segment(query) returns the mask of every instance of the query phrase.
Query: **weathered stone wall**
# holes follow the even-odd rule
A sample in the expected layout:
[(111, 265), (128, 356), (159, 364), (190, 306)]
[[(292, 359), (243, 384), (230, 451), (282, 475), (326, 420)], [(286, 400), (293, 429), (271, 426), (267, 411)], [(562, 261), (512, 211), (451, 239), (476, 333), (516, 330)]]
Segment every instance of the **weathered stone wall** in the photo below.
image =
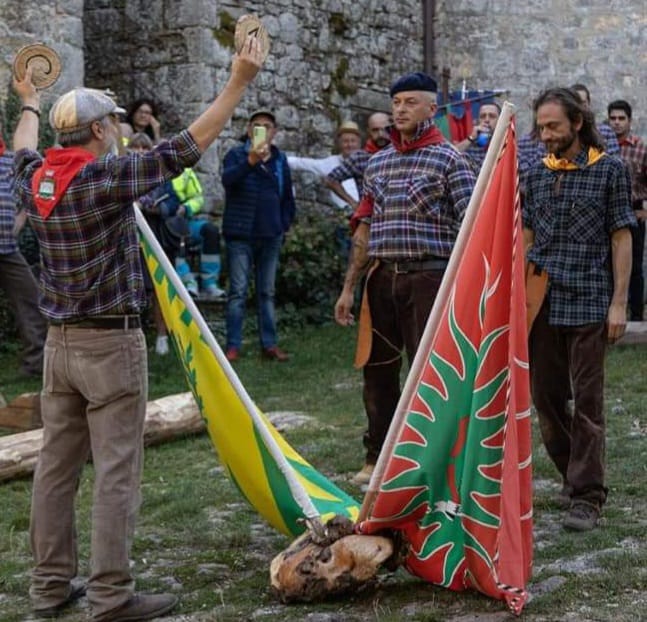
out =
[[(151, 96), (160, 104), (163, 132), (170, 133), (182, 127), (200, 113), (225, 82), (230, 61), (235, 19), (244, 12), (258, 11), (272, 36), (272, 55), (218, 143), (205, 154), (199, 168), (216, 203), (223, 197), (218, 180), (222, 156), (244, 129), (245, 117), (259, 106), (275, 108), (281, 129), (277, 143), (287, 150), (313, 156), (329, 154), (337, 122), (352, 117), (361, 122), (371, 110), (388, 107), (386, 92), (394, 76), (423, 67), (422, 1), (414, 0), (279, 0), (271, 3), (204, 0), (155, 0), (61, 0), (55, 1), (3, 0), (0, 9), (0, 112), (10, 87), (11, 59), (16, 48), (39, 39), (54, 46), (63, 58), (64, 72), (58, 83), (43, 96), (45, 106), (67, 89), (80, 84), (113, 88), (124, 105), (142, 95)], [(435, 66), (451, 68), (451, 89), (460, 88), (464, 78), (468, 88), (507, 88), (510, 100), (519, 106), (519, 130), (529, 129), (531, 100), (547, 85), (583, 82), (589, 86), (599, 121), (605, 116), (607, 102), (618, 97), (628, 99), (635, 107), (634, 129), (647, 136), (647, 11), (644, 0), (549, 0), (543, 3), (514, 0), (436, 0)], [(297, 178), (299, 200), (326, 196), (316, 183), (304, 184), (305, 178)]]
[[(302, 0), (247, 3), (224, 1), (163, 2), (85, 0), (86, 84), (111, 87), (125, 104), (141, 96), (148, 96), (160, 103), (162, 130), (169, 133), (183, 127), (202, 110), (225, 83), (233, 49), (233, 31), (237, 17), (247, 12), (259, 12), (272, 40), (271, 55), (222, 137), (203, 157), (198, 170), (211, 176), (211, 191), (219, 202), (223, 192), (217, 180), (223, 155), (244, 131), (247, 115), (258, 107), (271, 107), (275, 112), (281, 129), (276, 142), (282, 148), (305, 155), (326, 155), (330, 153), (335, 129), (340, 121), (352, 117), (359, 121), (375, 108), (388, 109), (386, 91), (393, 78), (403, 72), (422, 65), (420, 0), (371, 0), (306, 2)], [(321, 191), (318, 185), (298, 183), (299, 199), (311, 199)]]
[(509, 100), (519, 106), (519, 129), (523, 131), (530, 128), (532, 99), (548, 86), (584, 83), (591, 91), (592, 105), (599, 123), (606, 117), (606, 105), (614, 99), (627, 99), (635, 109), (634, 130), (647, 137), (647, 5), (644, 0), (547, 0), (543, 2), (530, 2), (515, 0), (437, 0), (436, 46), (438, 65), (452, 67), (453, 88), (460, 88), (463, 77), (470, 88), (500, 87), (509, 90)]
[(24, 45), (39, 42), (44, 42), (55, 48), (63, 60), (64, 70), (56, 85), (50, 91), (42, 93), (43, 106), (49, 106), (58, 95), (83, 82), (84, 72), (83, 27), (83, 0), (62, 0), (55, 2), (24, 0), (3, 0), (0, 4), (0, 120), (4, 121), (5, 105), (11, 89), (12, 71), (12, 63), (15, 52)]

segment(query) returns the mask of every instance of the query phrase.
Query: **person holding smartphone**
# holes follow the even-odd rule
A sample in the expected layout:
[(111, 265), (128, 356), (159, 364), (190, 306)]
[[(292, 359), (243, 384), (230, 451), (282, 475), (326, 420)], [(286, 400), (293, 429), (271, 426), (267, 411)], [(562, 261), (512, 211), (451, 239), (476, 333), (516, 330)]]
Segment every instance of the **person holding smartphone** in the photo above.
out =
[(242, 345), (242, 331), (250, 276), (254, 270), (261, 356), (266, 360), (287, 361), (290, 356), (277, 346), (277, 337), (274, 298), (276, 273), (278, 268), (279, 256), (284, 237), (294, 220), (295, 206), (290, 172), (285, 154), (272, 144), (277, 130), (275, 114), (268, 110), (257, 110), (250, 116), (243, 141), (224, 156), (222, 182), (225, 189), (225, 208), (223, 216), (222, 231), (225, 240), (229, 275), (229, 286), (226, 316), (227, 341), (226, 358), (233, 362), (240, 357)]

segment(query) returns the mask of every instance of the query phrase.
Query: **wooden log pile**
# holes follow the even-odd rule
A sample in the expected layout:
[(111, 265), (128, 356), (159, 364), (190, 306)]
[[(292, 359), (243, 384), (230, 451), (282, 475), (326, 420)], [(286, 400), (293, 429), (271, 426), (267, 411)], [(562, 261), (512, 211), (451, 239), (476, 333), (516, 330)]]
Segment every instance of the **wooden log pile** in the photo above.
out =
[[(33, 472), (42, 443), (42, 428), (30, 429), (40, 424), (40, 402), (38, 394), (23, 394), (0, 409), (0, 427), (28, 430), (0, 437), (0, 482), (29, 475)], [(167, 396), (147, 403), (144, 433), (144, 441), (146, 445), (157, 444), (171, 439), (204, 431), (205, 425), (191, 392)]]

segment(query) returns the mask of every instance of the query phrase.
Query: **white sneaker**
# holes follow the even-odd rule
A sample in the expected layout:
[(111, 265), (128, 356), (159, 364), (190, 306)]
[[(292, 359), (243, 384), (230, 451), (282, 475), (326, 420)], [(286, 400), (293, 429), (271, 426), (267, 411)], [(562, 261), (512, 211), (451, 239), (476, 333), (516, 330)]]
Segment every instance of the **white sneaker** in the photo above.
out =
[(215, 285), (208, 285), (203, 290), (206, 296), (213, 299), (221, 299), (226, 297), (226, 292), (222, 289)]
[(197, 282), (193, 280), (192, 281), (186, 282), (185, 285), (186, 288), (191, 297), (196, 298), (199, 296), (199, 292)]
[(155, 352), (159, 355), (165, 355), (169, 353), (168, 336), (164, 335), (157, 336)]

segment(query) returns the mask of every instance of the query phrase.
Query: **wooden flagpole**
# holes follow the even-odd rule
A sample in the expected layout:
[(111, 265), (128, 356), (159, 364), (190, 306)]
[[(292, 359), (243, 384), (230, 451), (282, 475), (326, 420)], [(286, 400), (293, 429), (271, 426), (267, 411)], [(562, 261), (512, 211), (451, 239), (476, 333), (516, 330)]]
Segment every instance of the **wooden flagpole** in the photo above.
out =
[(167, 277), (173, 285), (182, 301), (196, 323), (202, 337), (211, 350), (231, 385), (244, 406), (255, 425), (268, 450), (275, 460), (280, 471), (285, 477), (292, 494), (312, 529), (323, 531), (320, 515), (309, 496), (297, 478), (293, 469), (288, 462), (276, 441), (267, 428), (259, 414), (256, 407), (213, 335), (197, 306), (189, 294), (155, 236), (138, 206), (134, 205), (134, 209), (138, 228), (154, 252)]
[(407, 414), (416, 392), (418, 381), (428, 360), (428, 354), (453, 286), (461, 257), (471, 234), (480, 205), (490, 184), (496, 164), (502, 150), (507, 130), (515, 110), (515, 106), (506, 101), (503, 106), (481, 169), (473, 191), (440, 287), (426, 324), (425, 329), (407, 377), (383, 446), (379, 456), (360, 510), (357, 523), (367, 519), (369, 515), (382, 482), (386, 466), (405, 423)]

